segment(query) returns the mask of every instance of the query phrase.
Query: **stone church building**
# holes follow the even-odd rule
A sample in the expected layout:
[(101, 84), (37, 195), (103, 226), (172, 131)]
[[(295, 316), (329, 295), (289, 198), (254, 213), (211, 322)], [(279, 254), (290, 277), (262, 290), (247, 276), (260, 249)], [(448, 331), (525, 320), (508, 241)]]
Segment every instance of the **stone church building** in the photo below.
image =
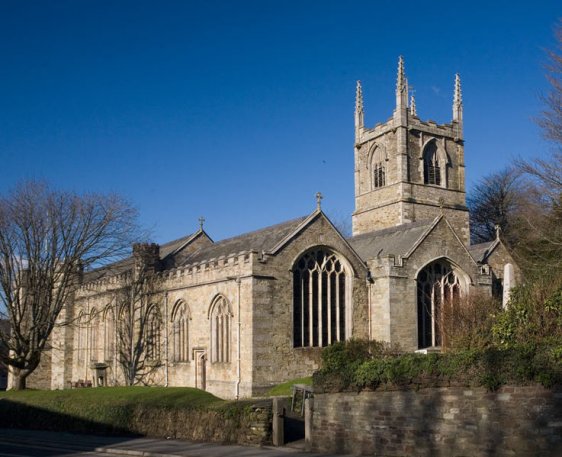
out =
[(504, 264), (515, 264), (499, 238), (489, 243), (470, 246), (468, 210), (466, 206), (463, 125), (463, 106), (459, 76), (455, 78), (452, 119), (448, 125), (422, 120), (417, 116), (414, 98), (408, 99), (408, 88), (403, 62), (400, 58), (396, 86), (396, 105), (391, 118), (371, 128), (365, 127), (361, 84), (357, 84), (355, 119), (355, 210), (352, 216), (353, 235), (346, 239), (321, 210), (320, 200), (311, 214), (216, 243), (203, 228), (181, 239), (161, 245), (135, 245), (132, 256), (108, 269), (85, 273), (81, 285), (58, 320), (72, 323), (54, 329), (51, 353), (46, 353), (39, 370), (30, 377), (27, 385), (56, 389), (66, 388), (79, 381), (96, 385), (123, 385), (124, 378), (119, 359), (117, 328), (122, 317), (116, 304), (118, 292), (139, 265), (150, 267), (159, 280), (146, 305), (145, 365), (153, 368), (144, 380), (149, 384), (200, 387), (226, 399), (258, 395), (279, 382), (311, 374), (319, 365), (321, 347), (350, 338), (376, 339), (398, 344), (405, 350), (437, 350), (444, 344), (443, 311), (464, 295), (478, 291), (487, 294), (502, 287)]

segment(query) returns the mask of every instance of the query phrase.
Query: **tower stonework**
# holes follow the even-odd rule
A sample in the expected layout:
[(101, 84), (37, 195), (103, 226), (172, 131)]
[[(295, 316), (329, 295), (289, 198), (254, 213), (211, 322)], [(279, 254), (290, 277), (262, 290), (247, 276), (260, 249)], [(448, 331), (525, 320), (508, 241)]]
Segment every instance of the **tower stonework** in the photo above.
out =
[(360, 234), (413, 222), (432, 219), (443, 213), (465, 244), (469, 245), (469, 217), (466, 205), (464, 151), (462, 111), (462, 97), (459, 75), (455, 77), (453, 105), (453, 118), (451, 124), (438, 124), (433, 121), (423, 121), (417, 116), (415, 104), (408, 104), (408, 82), (405, 75), (403, 58), (399, 58), (396, 91), (396, 107), (392, 116), (389, 120), (370, 129), (365, 127), (361, 84), (357, 83), (355, 118), (355, 209), (352, 219), (354, 236)]

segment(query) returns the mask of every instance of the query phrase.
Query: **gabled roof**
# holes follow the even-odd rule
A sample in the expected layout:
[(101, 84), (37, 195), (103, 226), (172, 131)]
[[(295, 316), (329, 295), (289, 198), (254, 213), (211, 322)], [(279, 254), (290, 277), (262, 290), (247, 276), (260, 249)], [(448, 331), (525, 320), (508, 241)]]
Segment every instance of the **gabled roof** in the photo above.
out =
[(223, 240), (202, 248), (187, 256), (182, 263), (186, 265), (245, 251), (270, 251), (288, 236), (294, 232), (308, 216), (302, 217), (234, 237)]
[(173, 241), (168, 242), (164, 244), (160, 245), (160, 259), (163, 260), (170, 255), (174, 255), (189, 244), (196, 238), (200, 235), (207, 234), (201, 229), (196, 232), (183, 237)]
[(477, 244), (469, 246), (468, 249), (470, 253), (474, 260), (480, 263), (484, 263), (486, 259), (497, 246), (500, 242), (499, 239), (495, 239), (495, 240), (487, 242)]
[[(87, 282), (94, 281), (103, 277), (119, 275), (132, 269), (134, 265), (134, 257), (131, 255), (118, 261), (93, 270), (89, 271), (84, 274), (84, 281)], [(190, 243), (200, 235), (205, 233), (203, 230), (198, 230), (197, 232), (169, 242), (160, 245), (160, 260), (164, 260), (169, 256), (171, 256), (178, 252)]]
[(420, 221), (389, 228), (374, 231), (348, 238), (348, 242), (364, 261), (380, 257), (387, 257), (388, 255), (401, 256), (405, 256), (419, 240), (423, 238), (435, 223), (435, 220)]

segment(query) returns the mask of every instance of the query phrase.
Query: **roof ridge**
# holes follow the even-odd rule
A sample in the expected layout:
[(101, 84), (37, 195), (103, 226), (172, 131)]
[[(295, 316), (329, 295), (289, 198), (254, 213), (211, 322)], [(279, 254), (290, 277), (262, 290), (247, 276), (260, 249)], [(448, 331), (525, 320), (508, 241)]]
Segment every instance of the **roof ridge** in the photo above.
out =
[(348, 240), (353, 239), (359, 239), (363, 237), (369, 237), (381, 235), (385, 235), (389, 233), (398, 232), (409, 229), (414, 228), (432, 225), (435, 219), (430, 220), (416, 221), (391, 227), (387, 227), (385, 228), (363, 233), (347, 238)]
[(214, 245), (216, 245), (247, 236), (255, 234), (278, 227), (284, 225), (290, 225), (288, 224), (299, 222), (305, 219), (309, 215), (304, 216), (285, 221), (258, 229), (227, 238), (220, 240), (215, 242)]

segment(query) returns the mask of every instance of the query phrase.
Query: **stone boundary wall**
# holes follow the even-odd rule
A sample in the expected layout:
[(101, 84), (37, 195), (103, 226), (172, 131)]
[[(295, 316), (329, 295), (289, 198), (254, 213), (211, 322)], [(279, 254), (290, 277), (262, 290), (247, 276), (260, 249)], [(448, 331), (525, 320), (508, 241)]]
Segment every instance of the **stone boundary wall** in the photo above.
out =
[(562, 387), (549, 390), (537, 385), (517, 387), (506, 386), (495, 392), (489, 392), (484, 388), (465, 388), (459, 387), (422, 389), (418, 391), (382, 391), (354, 393), (316, 394), (314, 400), (311, 439), (312, 452), (344, 453), (392, 456), (543, 456), (562, 457)]
[(188, 409), (172, 408), (115, 406), (109, 416), (115, 420), (108, 420), (105, 413), (103, 419), (98, 421), (72, 415), (39, 406), (2, 398), (0, 402), (0, 427), (56, 431), (74, 433), (127, 436), (144, 436), (158, 438), (170, 438), (201, 442), (209, 442), (258, 446), (271, 444), (272, 400), (262, 400), (252, 403), (246, 401), (244, 405), (232, 408), (228, 411), (212, 408)]

